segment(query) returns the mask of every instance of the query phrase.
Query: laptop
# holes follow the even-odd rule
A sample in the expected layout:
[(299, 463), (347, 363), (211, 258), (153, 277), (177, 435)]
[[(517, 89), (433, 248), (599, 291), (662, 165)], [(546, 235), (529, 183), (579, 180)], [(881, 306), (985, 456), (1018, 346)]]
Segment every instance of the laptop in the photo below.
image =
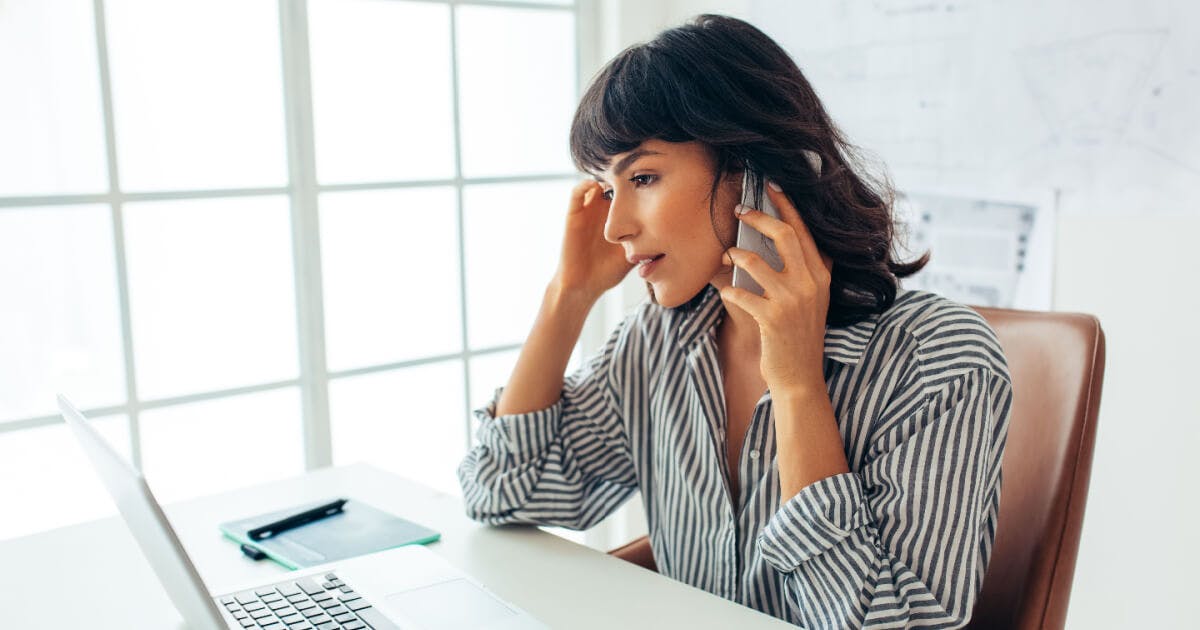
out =
[(67, 399), (60, 395), (57, 400), (63, 417), (112, 496), (120, 512), (167, 593), (189, 627), (195, 630), (242, 629), (265, 630), (344, 630), (445, 629), (534, 630), (549, 628), (516, 606), (505, 601), (422, 545), (408, 545), (287, 573), (281, 579), (214, 596), (210, 594), (145, 481), (144, 476), (110, 446)]

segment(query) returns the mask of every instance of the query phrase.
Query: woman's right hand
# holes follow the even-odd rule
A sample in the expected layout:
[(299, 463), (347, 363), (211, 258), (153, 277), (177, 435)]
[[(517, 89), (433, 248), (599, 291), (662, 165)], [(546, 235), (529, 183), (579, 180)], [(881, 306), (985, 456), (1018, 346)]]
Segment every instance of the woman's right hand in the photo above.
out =
[(624, 248), (605, 239), (604, 232), (610, 201), (603, 196), (600, 184), (594, 180), (584, 180), (575, 186), (571, 193), (560, 262), (554, 280), (559, 288), (584, 295), (589, 299), (598, 299), (604, 292), (618, 284), (636, 266), (626, 261)]

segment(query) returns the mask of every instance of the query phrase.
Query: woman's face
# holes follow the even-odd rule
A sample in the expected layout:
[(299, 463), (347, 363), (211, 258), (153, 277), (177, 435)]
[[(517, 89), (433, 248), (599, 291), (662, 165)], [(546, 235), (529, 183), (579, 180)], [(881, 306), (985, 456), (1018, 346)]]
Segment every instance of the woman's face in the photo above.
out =
[[(675, 307), (688, 301), (709, 283), (721, 288), (731, 283), (733, 267), (723, 264), (724, 243), (733, 244), (736, 231), (734, 207), (740, 200), (741, 176), (726, 175), (719, 187), (712, 214), (708, 197), (712, 186), (713, 158), (705, 146), (695, 141), (679, 143), (650, 139), (631, 151), (613, 156), (607, 169), (596, 177), (611, 203), (604, 229), (604, 239), (624, 247), (628, 261), (636, 257), (664, 255), (647, 269), (644, 279), (651, 286), (656, 302), (665, 307)], [(644, 273), (640, 264), (632, 273)]]

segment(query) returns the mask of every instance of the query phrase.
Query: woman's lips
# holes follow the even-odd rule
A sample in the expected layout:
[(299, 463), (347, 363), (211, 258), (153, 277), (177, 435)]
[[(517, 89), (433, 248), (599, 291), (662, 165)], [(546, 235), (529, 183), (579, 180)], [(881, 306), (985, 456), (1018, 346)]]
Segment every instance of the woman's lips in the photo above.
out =
[(665, 255), (666, 254), (661, 254), (652, 261), (638, 264), (638, 273), (641, 278), (646, 278), (655, 271), (655, 270), (660, 264)]

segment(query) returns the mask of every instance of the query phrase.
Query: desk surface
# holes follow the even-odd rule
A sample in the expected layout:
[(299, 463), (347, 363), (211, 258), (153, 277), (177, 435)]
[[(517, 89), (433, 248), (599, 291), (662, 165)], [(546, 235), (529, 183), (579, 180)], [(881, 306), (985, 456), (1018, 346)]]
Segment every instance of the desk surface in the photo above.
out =
[[(440, 531), (443, 538), (427, 547), (553, 628), (791, 628), (785, 622), (543, 531), (527, 526), (488, 527), (466, 518), (460, 500), (364, 464), (312, 471), (303, 476), (167, 506), (165, 511), (211, 593), (226, 592), (258, 580), (274, 580), (287, 571), (271, 561), (254, 562), (244, 557), (234, 544), (220, 535), (216, 523), (337, 495), (352, 496)], [(119, 516), (0, 542), (0, 612), (5, 628), (180, 628), (182, 622)]]

